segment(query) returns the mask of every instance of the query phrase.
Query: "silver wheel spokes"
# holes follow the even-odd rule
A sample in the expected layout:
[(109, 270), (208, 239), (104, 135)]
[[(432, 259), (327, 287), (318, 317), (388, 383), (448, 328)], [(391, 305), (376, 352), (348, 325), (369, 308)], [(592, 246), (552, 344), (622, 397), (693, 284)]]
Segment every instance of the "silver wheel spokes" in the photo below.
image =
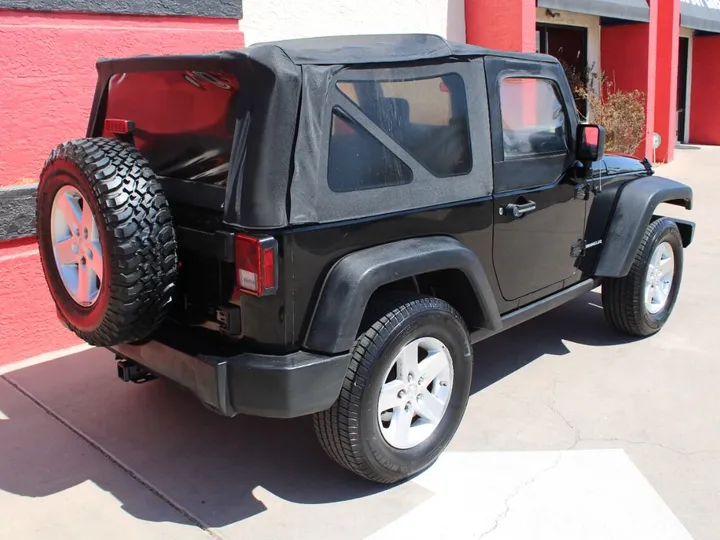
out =
[(666, 306), (670, 293), (672, 287), (675, 267), (674, 262), (674, 256), (672, 248), (668, 242), (663, 242), (656, 247), (651, 256), (646, 277), (644, 296), (645, 307), (649, 313), (654, 314), (658, 313)]
[(93, 305), (98, 297), (103, 278), (103, 258), (97, 225), (89, 205), (78, 190), (70, 186), (63, 186), (57, 193), (52, 204), (51, 217), (51, 238), (56, 265), (66, 290), (77, 303), (84, 306)]
[(453, 378), (453, 369), (450, 353), (440, 340), (435, 338), (423, 337), (405, 345), (394, 360), (387, 374), (379, 395), (378, 416), (381, 433), (387, 442), (394, 447), (401, 449), (412, 448), (427, 439), (440, 423), (448, 406), (452, 390)]

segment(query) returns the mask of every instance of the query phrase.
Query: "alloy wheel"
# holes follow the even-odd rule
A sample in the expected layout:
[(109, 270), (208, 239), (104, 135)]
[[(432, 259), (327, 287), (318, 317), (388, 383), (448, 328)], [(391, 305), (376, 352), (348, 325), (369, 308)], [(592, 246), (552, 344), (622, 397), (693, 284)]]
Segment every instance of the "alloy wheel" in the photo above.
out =
[(408, 449), (419, 445), (431, 435), (441, 422), (449, 404), (453, 383), (453, 365), (449, 350), (440, 340), (430, 337), (422, 337), (405, 345), (394, 359), (387, 373), (378, 397), (378, 418), (381, 433), (389, 445), (399, 449)]
[(103, 256), (97, 224), (89, 204), (76, 188), (66, 185), (59, 189), (52, 203), (51, 220), (51, 238), (55, 262), (65, 288), (74, 301), (84, 307), (92, 306), (98, 299), (103, 279)]

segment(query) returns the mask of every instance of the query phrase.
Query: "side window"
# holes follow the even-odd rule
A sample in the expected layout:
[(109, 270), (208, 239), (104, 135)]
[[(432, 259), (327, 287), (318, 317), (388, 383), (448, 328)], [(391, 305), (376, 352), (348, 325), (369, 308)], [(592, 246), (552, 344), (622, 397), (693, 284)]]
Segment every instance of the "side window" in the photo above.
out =
[(410, 183), (413, 178), (412, 170), (381, 143), (340, 109), (336, 107), (333, 111), (327, 174), (328, 184), (331, 190), (340, 193), (400, 185)]
[(552, 81), (546, 79), (526, 78), (506, 78), (501, 81), (500, 92), (504, 155), (505, 159), (520, 158), (547, 154), (564, 153), (568, 151), (566, 117), (555, 87)]
[(381, 129), (432, 174), (439, 177), (448, 177), (468, 174), (472, 168), (467, 103), (463, 78), (456, 74), (449, 74), (431, 78), (340, 81), (336, 87)]

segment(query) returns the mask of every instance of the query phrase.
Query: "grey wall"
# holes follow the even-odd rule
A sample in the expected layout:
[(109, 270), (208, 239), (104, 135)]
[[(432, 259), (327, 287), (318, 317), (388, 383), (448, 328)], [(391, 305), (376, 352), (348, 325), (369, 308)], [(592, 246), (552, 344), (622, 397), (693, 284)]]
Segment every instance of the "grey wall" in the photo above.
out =
[(197, 16), (242, 19), (242, 0), (0, 0), (0, 8), (23, 10), (46, 11), (60, 11), (94, 13), (105, 13), (131, 15), (174, 15)]
[(4, 240), (8, 240), (35, 235), (35, 205), (37, 186), (35, 185), (4, 188), (0, 189), (0, 241)]

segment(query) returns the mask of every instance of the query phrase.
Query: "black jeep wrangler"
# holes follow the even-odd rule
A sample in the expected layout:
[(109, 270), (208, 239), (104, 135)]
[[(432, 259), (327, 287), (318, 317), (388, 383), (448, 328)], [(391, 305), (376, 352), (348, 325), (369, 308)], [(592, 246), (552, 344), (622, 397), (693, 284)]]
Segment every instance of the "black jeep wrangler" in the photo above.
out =
[(606, 319), (621, 332), (644, 337), (659, 331), (672, 312), (681, 282), (683, 251), (693, 240), (694, 223), (656, 215), (660, 202), (692, 208), (692, 188), (655, 175), (649, 161), (604, 154), (605, 132), (600, 126), (580, 123), (569, 84), (558, 61), (550, 56), (493, 51), (422, 34), (319, 38), (271, 43), (215, 54), (102, 60), (86, 138), (63, 143), (52, 152), (42, 172), (37, 200), (37, 225), (43, 268), (61, 321), (86, 342), (115, 352), (121, 379), (138, 382), (162, 375), (186, 387), (217, 413), (285, 417), (312, 415), (320, 445), (339, 465), (376, 482), (397, 482), (427, 467), (443, 451), (461, 422), (470, 392), (473, 344), (601, 286)]

